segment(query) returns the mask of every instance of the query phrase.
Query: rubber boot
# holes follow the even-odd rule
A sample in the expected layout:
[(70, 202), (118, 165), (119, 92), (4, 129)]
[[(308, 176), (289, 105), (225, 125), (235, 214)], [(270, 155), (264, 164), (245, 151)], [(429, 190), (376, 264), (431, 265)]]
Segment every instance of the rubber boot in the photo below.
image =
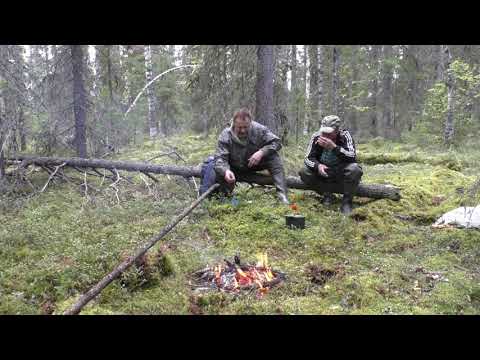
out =
[(352, 212), (353, 208), (353, 196), (350, 194), (344, 194), (341, 205), (340, 210), (341, 213), (345, 215), (349, 215)]
[(290, 203), (286, 195), (282, 192), (278, 192), (277, 195), (277, 197), (282, 204), (289, 205)]

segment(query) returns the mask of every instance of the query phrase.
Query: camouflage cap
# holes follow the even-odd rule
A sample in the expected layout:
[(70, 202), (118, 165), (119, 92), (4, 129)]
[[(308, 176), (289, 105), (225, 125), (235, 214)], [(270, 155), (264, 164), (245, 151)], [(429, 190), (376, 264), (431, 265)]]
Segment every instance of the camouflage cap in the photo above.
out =
[(320, 132), (325, 133), (330, 133), (334, 131), (335, 130), (340, 130), (338, 129), (342, 126), (342, 122), (341, 120), (338, 116), (334, 115), (329, 115), (325, 117), (324, 117), (321, 123), (321, 125)]

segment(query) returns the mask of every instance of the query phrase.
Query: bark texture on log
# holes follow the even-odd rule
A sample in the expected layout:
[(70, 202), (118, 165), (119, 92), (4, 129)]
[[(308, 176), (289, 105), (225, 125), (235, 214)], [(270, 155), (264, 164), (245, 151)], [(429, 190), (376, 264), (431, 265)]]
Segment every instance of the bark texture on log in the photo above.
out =
[[(22, 160), (22, 167), (26, 167), (30, 165), (44, 166), (58, 166), (65, 163), (65, 166), (76, 167), (80, 168), (84, 167), (101, 168), (140, 172), (144, 173), (176, 175), (188, 178), (201, 176), (201, 166), (191, 166), (159, 165), (139, 162), (125, 161), (114, 161), (99, 159), (67, 158), (44, 157), (24, 156), (18, 156), (9, 160)], [(366, 184), (360, 184), (358, 188), (356, 196), (378, 199), (386, 198), (393, 200), (400, 200), (401, 196), (398, 188), (386, 185)], [(287, 176), (287, 187), (295, 189), (312, 190), (320, 193), (329, 192), (343, 194), (343, 186), (336, 184), (326, 184), (315, 188), (307, 186), (299, 177)], [(241, 182), (254, 183), (260, 185), (273, 185), (273, 180), (270, 176), (259, 173), (256, 173), (246, 176), (241, 177), (237, 180)]]

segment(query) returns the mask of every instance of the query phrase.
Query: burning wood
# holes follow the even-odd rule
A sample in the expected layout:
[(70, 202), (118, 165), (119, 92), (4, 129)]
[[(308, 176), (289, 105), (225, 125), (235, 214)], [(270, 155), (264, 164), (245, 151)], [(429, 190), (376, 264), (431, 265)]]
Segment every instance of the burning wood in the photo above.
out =
[(285, 275), (278, 271), (274, 271), (268, 264), (267, 254), (263, 254), (259, 256), (258, 261), (255, 265), (249, 264), (241, 264), (239, 257), (236, 255), (233, 263), (225, 259), (224, 263), (216, 265), (212, 268), (208, 267), (194, 273), (193, 278), (196, 288), (200, 290), (216, 289), (221, 291), (235, 294), (239, 294), (243, 290), (256, 290), (257, 297), (261, 298), (265, 294), (274, 286), (285, 280)]

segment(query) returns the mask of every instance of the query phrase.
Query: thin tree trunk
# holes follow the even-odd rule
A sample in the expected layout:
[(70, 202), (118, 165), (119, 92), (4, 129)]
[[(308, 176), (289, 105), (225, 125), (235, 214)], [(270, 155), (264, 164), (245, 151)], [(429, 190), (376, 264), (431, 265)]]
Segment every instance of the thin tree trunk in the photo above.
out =
[(308, 99), (307, 92), (308, 70), (307, 66), (308, 54), (308, 45), (303, 45), (303, 50), (304, 48), (303, 55), (303, 98), (301, 123), (302, 127), (301, 128), (304, 135), (307, 133), (308, 126), (307, 121), (307, 97)]
[[(0, 149), (0, 180), (2, 180), (5, 176), (5, 164), (3, 148), (1, 146)], [(2, 143), (3, 145), (3, 139), (0, 135), (0, 147)]]
[(86, 131), (86, 96), (84, 87), (83, 70), (84, 61), (83, 60), (83, 50), (81, 45), (70, 45), (72, 60), (73, 82), (74, 115), (75, 117), (75, 143), (78, 157), (87, 158)]
[(289, 118), (288, 107), (289, 102), (287, 78), (289, 64), (288, 47), (284, 45), (277, 45), (275, 48), (275, 63), (274, 86), (274, 111), (276, 126), (274, 130), (281, 138), (283, 143), (286, 145), (287, 136), (289, 131), (289, 126), (288, 122)]
[(20, 141), (20, 149), (21, 151), (25, 151), (26, 149), (26, 138), (24, 120), (24, 114), (23, 109), (20, 109), (19, 117), (18, 122), (18, 129)]
[(435, 45), (435, 57), (436, 77), (436, 82), (444, 81), (445, 61), (444, 54), (444, 50), (442, 45)]
[(332, 103), (333, 113), (337, 115), (339, 115), (339, 98), (338, 94), (339, 84), (339, 53), (338, 49), (335, 45), (333, 48), (332, 71)]
[(318, 45), (318, 117), (320, 122), (323, 117), (327, 115), (325, 112), (325, 105), (324, 96), (325, 98), (324, 84), (325, 80), (324, 79), (324, 49), (325, 49), (324, 45)]
[(290, 61), (291, 71), (291, 87), (290, 96), (291, 100), (290, 101), (291, 107), (290, 118), (291, 128), (294, 128), (295, 132), (295, 140), (298, 145), (299, 138), (299, 111), (298, 107), (297, 72), (297, 49), (296, 45), (291, 45), (291, 57)]
[(274, 111), (273, 86), (274, 72), (275, 68), (274, 55), (274, 45), (258, 45), (257, 50), (257, 69), (256, 92), (256, 113), (255, 117), (257, 121), (272, 129), (275, 127), (273, 109)]
[(445, 45), (443, 51), (444, 51), (445, 65), (446, 76), (445, 77), (446, 81), (447, 93), (447, 111), (444, 129), (444, 142), (448, 147), (452, 143), (454, 135), (454, 110), (453, 101), (454, 91), (453, 76), (450, 67), (451, 62), (452, 58), (448, 45)]
[(2, 110), (0, 107), (0, 180), (4, 179), (5, 173), (5, 161), (4, 150), (5, 146), (4, 145), (5, 137), (5, 133), (3, 127), (5, 127), (5, 119), (3, 119), (1, 111)]
[(420, 116), (419, 115), (419, 94), (418, 87), (419, 87), (417, 78), (419, 71), (419, 63), (417, 57), (417, 45), (408, 45), (407, 56), (408, 61), (409, 79), (408, 89), (409, 99), (409, 104), (410, 110), (407, 114), (408, 118), (407, 121), (408, 131), (412, 130), (414, 126), (416, 117)]
[(309, 98), (310, 108), (310, 112), (308, 122), (308, 132), (311, 132), (313, 128), (317, 127), (320, 120), (318, 112), (318, 106), (319, 100), (318, 95), (318, 49), (317, 45), (309, 45), (309, 56), (310, 64), (309, 68), (310, 78), (310, 94)]
[(349, 98), (352, 103), (351, 104), (349, 114), (349, 129), (353, 134), (357, 134), (357, 115), (356, 117), (357, 112), (355, 108), (357, 104), (357, 100), (352, 100), (353, 97), (357, 95), (358, 67), (358, 46), (354, 45), (352, 49), (351, 61), (350, 62), (352, 70), (352, 77), (350, 83), (348, 87), (349, 93)]
[(378, 111), (377, 107), (378, 89), (378, 84), (379, 68), (378, 64), (379, 50), (379, 45), (373, 45), (371, 53), (371, 62), (373, 70), (371, 75), (370, 98), (369, 104), (370, 112), (370, 133), (372, 137), (378, 137)]
[[(146, 91), (148, 106), (148, 125), (150, 138), (156, 137), (158, 133), (158, 129), (156, 117), (156, 99), (153, 87), (148, 87)], [(145, 71), (146, 83), (149, 83), (153, 78), (152, 52), (150, 45), (145, 45), (144, 49)]]
[(391, 63), (393, 54), (392, 49), (392, 45), (384, 45), (383, 58), (383, 74), (382, 83), (383, 105), (382, 124), (383, 130), (383, 134), (385, 138), (389, 139), (393, 138), (393, 120), (393, 91), (392, 87), (393, 71), (393, 67)]

